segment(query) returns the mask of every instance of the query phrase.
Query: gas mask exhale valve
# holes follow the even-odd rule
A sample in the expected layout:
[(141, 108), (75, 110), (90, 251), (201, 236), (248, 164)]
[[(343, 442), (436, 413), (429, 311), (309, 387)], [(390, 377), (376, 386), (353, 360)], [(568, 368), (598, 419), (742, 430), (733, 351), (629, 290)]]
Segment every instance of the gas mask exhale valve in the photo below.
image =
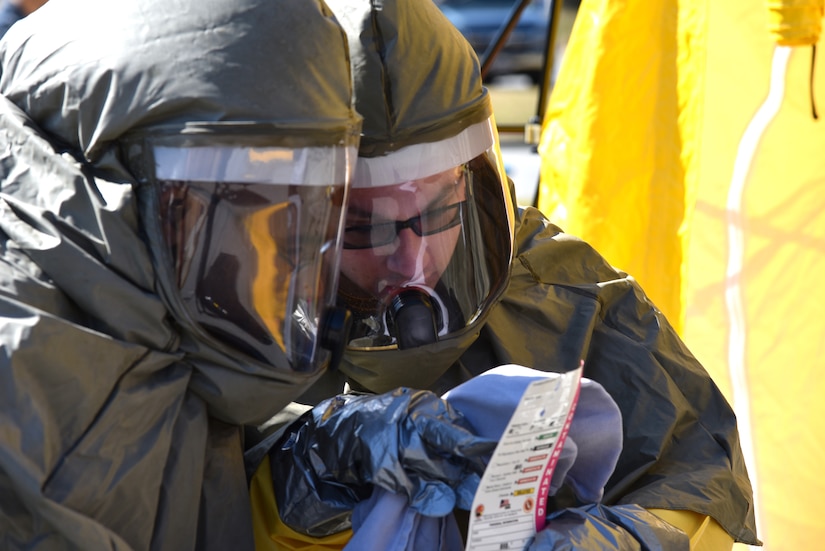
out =
[(399, 349), (413, 348), (438, 341), (439, 311), (435, 309), (429, 296), (425, 293), (417, 289), (405, 289), (393, 297), (390, 304), (389, 314), (394, 326), (397, 344)]

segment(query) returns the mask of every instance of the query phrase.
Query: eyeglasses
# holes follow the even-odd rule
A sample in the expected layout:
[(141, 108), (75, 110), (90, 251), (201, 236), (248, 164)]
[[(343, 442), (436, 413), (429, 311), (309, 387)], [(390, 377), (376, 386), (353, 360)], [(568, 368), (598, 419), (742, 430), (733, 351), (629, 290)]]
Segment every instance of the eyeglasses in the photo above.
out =
[(429, 210), (409, 219), (378, 224), (349, 226), (345, 228), (343, 248), (348, 249), (365, 249), (379, 247), (393, 242), (402, 230), (409, 228), (418, 236), (427, 236), (439, 233), (461, 224), (461, 213), (467, 200)]

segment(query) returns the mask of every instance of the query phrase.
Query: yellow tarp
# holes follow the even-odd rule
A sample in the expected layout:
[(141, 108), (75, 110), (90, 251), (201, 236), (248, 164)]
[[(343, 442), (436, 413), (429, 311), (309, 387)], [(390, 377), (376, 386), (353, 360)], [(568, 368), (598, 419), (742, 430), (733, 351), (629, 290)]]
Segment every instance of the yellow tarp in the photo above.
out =
[[(688, 345), (707, 367), (736, 410), (756, 494), (759, 535), (768, 550), (818, 549), (825, 539), (820, 502), (825, 486), (819, 466), (825, 464), (825, 315), (825, 120), (813, 120), (809, 88), (811, 47), (777, 49), (766, 2), (750, 0), (702, 1), (651, 0), (647, 2), (583, 0), (544, 120), (539, 207), (566, 230), (591, 242), (616, 266), (632, 274), (679, 329)], [(825, 113), (825, 51), (820, 37), (814, 87), (817, 106)], [(772, 62), (778, 77), (771, 88)]]

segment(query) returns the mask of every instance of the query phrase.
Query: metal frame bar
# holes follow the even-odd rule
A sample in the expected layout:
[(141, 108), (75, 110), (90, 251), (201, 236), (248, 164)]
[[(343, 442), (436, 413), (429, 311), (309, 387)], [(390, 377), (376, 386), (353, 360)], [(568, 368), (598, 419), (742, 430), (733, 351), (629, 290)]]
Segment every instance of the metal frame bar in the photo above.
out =
[[(541, 126), (548, 95), (552, 86), (551, 80), (554, 67), (554, 54), (560, 16), (563, 5), (563, 0), (550, 0), (551, 4), (547, 36), (545, 44), (542, 78), (539, 85), (539, 96), (535, 116), (523, 126), (507, 125), (498, 125), (499, 133), (524, 133), (526, 139), (535, 133), (535, 125)], [(480, 58), (482, 79), (486, 77), (498, 53), (504, 46), (512, 31), (517, 24), (524, 10), (532, 0), (515, 0), (513, 7), (492, 41)]]

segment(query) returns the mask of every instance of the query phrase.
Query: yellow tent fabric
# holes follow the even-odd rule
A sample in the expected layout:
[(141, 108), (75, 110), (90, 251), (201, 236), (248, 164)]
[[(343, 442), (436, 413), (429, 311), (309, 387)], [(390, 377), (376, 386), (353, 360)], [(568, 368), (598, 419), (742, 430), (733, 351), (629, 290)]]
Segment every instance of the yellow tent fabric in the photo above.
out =
[[(817, 466), (825, 464), (825, 317), (821, 313), (825, 293), (825, 121), (812, 118), (811, 47), (776, 47), (776, 16), (768, 2), (753, 0), (652, 0), (642, 3), (625, 0), (583, 0), (545, 116), (540, 149), (542, 161), (539, 207), (566, 230), (593, 243), (615, 265), (633, 275), (676, 326), (735, 407), (755, 489), (759, 535), (768, 550), (818, 549), (825, 539), (820, 503), (825, 484)], [(825, 109), (825, 56), (819, 57), (814, 71), (813, 100)], [(822, 17), (822, 2), (798, 1), (791, 3)]]
[[(683, 246), (676, 243), (689, 184), (684, 170), (691, 152), (680, 147), (680, 127), (663, 123), (680, 117), (679, 79), (697, 80), (677, 72), (677, 38), (686, 32), (677, 28), (679, 11), (668, 2), (584, 1), (581, 5), (547, 109), (540, 147), (542, 162), (538, 207), (571, 234), (589, 238), (592, 244), (613, 263), (638, 278), (678, 330), (682, 325), (678, 314), (680, 301), (668, 292), (679, 277)], [(646, 239), (650, 234), (662, 237), (655, 241)]]

